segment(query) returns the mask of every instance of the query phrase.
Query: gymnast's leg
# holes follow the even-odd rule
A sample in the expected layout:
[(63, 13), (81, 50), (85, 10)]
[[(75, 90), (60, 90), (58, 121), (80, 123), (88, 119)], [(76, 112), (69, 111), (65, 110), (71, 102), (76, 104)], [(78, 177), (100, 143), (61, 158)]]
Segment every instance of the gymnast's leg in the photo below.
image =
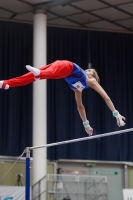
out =
[(9, 87), (15, 87), (22, 86), (26, 85), (35, 81), (33, 73), (30, 72), (26, 74), (25, 75), (14, 78), (12, 78), (8, 80), (6, 80), (0, 81), (0, 88), (5, 89), (9, 89)]
[(48, 65), (42, 67), (38, 69), (36, 68), (34, 68), (28, 65), (26, 67), (30, 72), (22, 76), (14, 78), (12, 78), (8, 80), (0, 81), (0, 88), (4, 89), (8, 89), (10, 87), (14, 87), (23, 86), (33, 82), (38, 79), (58, 79), (67, 77), (71, 73), (73, 69), (73, 65), (72, 62), (68, 61), (56, 61)]
[(29, 71), (33, 73), (35, 77), (35, 79), (59, 79), (64, 78), (71, 74), (71, 73), (73, 69), (73, 63), (69, 61), (64, 60), (58, 61), (58, 60), (50, 64), (45, 66), (38, 69), (30, 66), (28, 64), (26, 67)]

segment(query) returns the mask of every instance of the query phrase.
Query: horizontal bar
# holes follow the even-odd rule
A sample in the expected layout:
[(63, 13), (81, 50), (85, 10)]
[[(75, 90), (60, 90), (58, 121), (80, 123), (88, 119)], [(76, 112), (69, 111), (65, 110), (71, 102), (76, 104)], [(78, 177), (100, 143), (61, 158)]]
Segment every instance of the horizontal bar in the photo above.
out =
[(131, 129), (127, 129), (113, 132), (106, 133), (97, 135), (91, 136), (75, 139), (64, 141), (54, 143), (42, 145), (39, 146), (29, 147), (29, 150), (32, 150), (40, 148), (55, 146), (65, 144), (77, 142), (81, 141), (94, 139), (102, 137), (106, 137), (109, 136), (123, 133), (128, 132), (129, 132), (133, 131), (133, 128), (129, 128)]

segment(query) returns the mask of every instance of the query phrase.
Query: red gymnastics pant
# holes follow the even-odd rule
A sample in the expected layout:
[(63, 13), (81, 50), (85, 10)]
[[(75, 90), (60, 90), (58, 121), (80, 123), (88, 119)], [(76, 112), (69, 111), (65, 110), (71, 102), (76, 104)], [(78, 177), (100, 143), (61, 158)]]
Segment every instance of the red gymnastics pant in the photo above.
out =
[(42, 70), (41, 71), (39, 76), (35, 77), (32, 72), (26, 73), (25, 75), (14, 78), (12, 78), (8, 80), (4, 80), (2, 87), (4, 89), (6, 84), (10, 85), (9, 86), (9, 87), (13, 87), (22, 86), (26, 85), (35, 81), (35, 78), (46, 79), (59, 79), (64, 78), (70, 75), (73, 69), (73, 63), (69, 61), (64, 60), (58, 61), (58, 60), (48, 65), (44, 66), (38, 69)]

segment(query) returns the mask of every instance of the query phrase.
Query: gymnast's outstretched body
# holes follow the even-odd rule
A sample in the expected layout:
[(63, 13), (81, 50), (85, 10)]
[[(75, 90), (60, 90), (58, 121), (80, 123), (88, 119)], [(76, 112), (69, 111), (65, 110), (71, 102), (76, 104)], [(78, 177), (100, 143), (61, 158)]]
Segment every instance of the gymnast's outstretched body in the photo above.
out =
[(125, 124), (124, 119), (125, 121), (125, 117), (121, 116), (117, 110), (115, 108), (111, 100), (107, 94), (104, 90), (99, 84), (100, 80), (97, 73), (95, 69), (88, 69), (84, 70), (74, 63), (66, 60), (57, 60), (57, 61), (42, 67), (38, 69), (30, 66), (28, 64), (26, 67), (29, 72), (22, 76), (21, 76), (7, 80), (0, 81), (0, 88), (5, 89), (9, 89), (10, 87), (14, 87), (23, 86), (33, 82), (37, 80), (48, 79), (60, 79), (64, 78), (66, 82), (67, 82), (69, 86), (75, 93), (75, 97), (79, 114), (83, 122), (83, 125), (86, 131), (91, 136), (93, 132), (93, 128), (91, 127), (87, 118), (85, 109), (82, 103), (82, 91), (85, 89), (90, 87), (100, 94), (109, 108), (112, 112), (113, 116), (116, 117), (118, 127), (126, 125)]

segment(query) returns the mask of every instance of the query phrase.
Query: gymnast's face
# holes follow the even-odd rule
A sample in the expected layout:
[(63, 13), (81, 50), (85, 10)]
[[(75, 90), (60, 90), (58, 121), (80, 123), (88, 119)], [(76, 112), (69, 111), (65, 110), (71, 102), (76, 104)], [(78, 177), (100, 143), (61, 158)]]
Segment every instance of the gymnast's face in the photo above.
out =
[(94, 75), (94, 70), (92, 69), (89, 69), (85, 70), (85, 71), (88, 76), (89, 76), (93, 77)]

